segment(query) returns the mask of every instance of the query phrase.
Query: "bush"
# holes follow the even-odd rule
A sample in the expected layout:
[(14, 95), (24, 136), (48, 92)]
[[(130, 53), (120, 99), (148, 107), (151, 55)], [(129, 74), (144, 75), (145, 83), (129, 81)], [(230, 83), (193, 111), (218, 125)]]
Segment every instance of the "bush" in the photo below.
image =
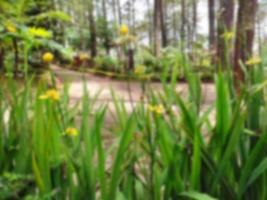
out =
[(119, 70), (120, 66), (117, 60), (114, 58), (110, 56), (99, 56), (95, 58), (95, 67), (98, 69), (106, 71), (110, 71), (115, 72)]

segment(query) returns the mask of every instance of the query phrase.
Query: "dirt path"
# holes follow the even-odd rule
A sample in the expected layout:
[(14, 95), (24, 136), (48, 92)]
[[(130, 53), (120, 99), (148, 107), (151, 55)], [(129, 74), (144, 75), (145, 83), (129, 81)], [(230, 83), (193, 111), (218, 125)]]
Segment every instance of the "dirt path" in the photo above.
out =
[[(111, 92), (111, 88), (115, 92), (118, 97), (128, 103), (131, 99), (137, 103), (142, 95), (141, 84), (137, 81), (133, 81), (128, 85), (126, 81), (120, 80), (115, 80), (108, 77), (103, 77), (97, 76), (90, 74), (84, 74), (66, 69), (58, 68), (60, 67), (53, 66), (52, 69), (57, 76), (62, 80), (70, 83), (70, 95), (72, 99), (81, 99), (83, 92), (83, 81), (85, 81), (87, 87), (89, 92), (90, 96), (94, 96), (96, 94), (100, 91), (99, 101), (112, 101)], [(215, 100), (214, 91), (214, 85), (211, 83), (206, 83), (202, 85), (203, 99), (203, 104), (210, 104)], [(177, 83), (177, 92), (180, 92), (186, 95), (187, 91), (187, 83)], [(162, 88), (161, 83), (155, 82), (157, 83), (150, 83), (150, 87), (155, 91), (161, 92)], [(130, 88), (131, 94), (128, 93)]]
[[(126, 81), (119, 80), (115, 80), (107, 77), (101, 77), (89, 74), (85, 74), (53, 66), (52, 69), (55, 74), (63, 81), (69, 82), (70, 86), (69, 94), (72, 102), (80, 100), (83, 94), (83, 84), (85, 83), (88, 89), (89, 94), (92, 99), (100, 91), (98, 98), (96, 107), (106, 104), (110, 105), (109, 106), (109, 111), (107, 114), (106, 121), (108, 125), (114, 123), (115, 108), (112, 102), (111, 90), (113, 90), (120, 100), (124, 100), (127, 113), (131, 111), (133, 106), (140, 101), (142, 94), (141, 86), (139, 82), (133, 80), (128, 86)], [(212, 83), (202, 84), (203, 100), (202, 108), (204, 109), (210, 105), (214, 102), (215, 96), (214, 86)], [(187, 92), (187, 83), (177, 83), (177, 92), (181, 92), (185, 96)], [(150, 86), (152, 90), (158, 92), (162, 91), (162, 87), (160, 83), (151, 83)], [(131, 92), (129, 94), (129, 87)]]

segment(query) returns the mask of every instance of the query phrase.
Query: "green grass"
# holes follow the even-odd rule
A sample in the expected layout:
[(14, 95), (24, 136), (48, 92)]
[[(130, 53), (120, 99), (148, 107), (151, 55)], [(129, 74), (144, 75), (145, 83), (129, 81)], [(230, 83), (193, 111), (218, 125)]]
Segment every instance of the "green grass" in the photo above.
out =
[[(265, 118), (267, 111), (264, 95), (264, 91), (266, 84), (259, 75), (262, 70), (260, 66), (254, 68), (254, 72), (248, 73), (247, 80), (239, 95), (233, 95), (231, 91), (233, 84), (226, 73), (221, 72), (215, 75), (216, 101), (205, 110), (201, 107), (202, 98), (200, 84), (200, 76), (185, 69), (191, 65), (184, 60), (185, 72), (189, 85), (189, 93), (186, 97), (179, 94), (175, 91), (176, 80), (175, 69), (170, 85), (162, 75), (163, 92), (157, 93), (151, 92), (148, 97), (148, 103), (155, 106), (163, 104), (164, 112), (153, 112), (142, 102), (136, 105), (133, 111), (127, 113), (125, 104), (118, 99), (114, 91), (112, 93), (115, 110), (115, 122), (111, 129), (107, 130), (105, 119), (109, 113), (108, 105), (96, 106), (98, 95), (89, 99), (88, 88), (84, 87), (84, 95), (80, 102), (74, 104), (70, 103), (67, 83), (61, 92), (60, 101), (44, 100), (38, 98), (49, 88), (41, 83), (35, 90), (30, 79), (19, 91), (14, 80), (8, 79), (6, 87), (0, 87), (0, 199), (97, 199), (110, 200), (175, 199), (190, 199), (203, 200), (220, 199), (235, 200), (266, 199), (267, 165), (267, 138)], [(68, 127), (75, 127), (79, 133), (76, 137), (63, 134)], [(215, 118), (210, 117), (213, 110), (215, 114)], [(107, 136), (113, 139), (108, 141)]]

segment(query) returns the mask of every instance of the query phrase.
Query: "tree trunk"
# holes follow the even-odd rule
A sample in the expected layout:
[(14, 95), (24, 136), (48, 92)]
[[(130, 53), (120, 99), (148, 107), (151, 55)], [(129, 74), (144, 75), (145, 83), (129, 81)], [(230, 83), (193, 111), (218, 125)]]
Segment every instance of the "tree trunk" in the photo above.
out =
[(175, 9), (176, 3), (176, 1), (174, 0), (172, 0), (172, 18), (173, 34), (173, 44), (174, 44), (179, 40), (177, 36), (178, 35), (177, 32), (178, 28), (177, 17), (177, 13)]
[(97, 46), (96, 35), (96, 31), (94, 15), (94, 4), (93, 0), (90, 0), (89, 5), (89, 15), (90, 31), (90, 47), (92, 59), (93, 58), (97, 56)]
[(122, 23), (122, 16), (121, 7), (120, 0), (116, 0), (117, 7), (118, 13), (119, 24), (121, 25)]
[(220, 5), (218, 22), (217, 33), (217, 56), (218, 66), (224, 68), (226, 68), (229, 64), (229, 52), (227, 52), (228, 48), (226, 45), (226, 42), (224, 37), (223, 36), (224, 33), (229, 31), (233, 31), (234, 8), (234, 0), (220, 0)]
[(127, 71), (129, 72), (134, 70), (134, 50), (133, 49), (129, 49), (128, 52), (128, 63), (127, 67), (128, 67)]
[(192, 19), (192, 36), (191, 41), (194, 42), (196, 38), (197, 22), (198, 17), (197, 19), (198, 10), (197, 7), (198, 9), (198, 0), (193, 0), (192, 11), (193, 12)]
[(160, 6), (160, 0), (155, 0), (154, 3), (154, 53), (156, 57), (159, 57), (160, 53), (161, 45), (160, 32), (161, 32), (160, 9), (159, 4)]
[(183, 51), (185, 47), (184, 43), (185, 45), (186, 29), (186, 7), (185, 0), (181, 0), (181, 27), (180, 31), (181, 39), (181, 47)]
[(239, 0), (239, 5), (237, 23), (237, 28), (235, 45), (234, 64), (234, 74), (235, 80), (242, 81), (240, 82), (244, 81), (244, 75), (240, 65), (240, 61), (244, 63), (247, 60), (251, 57), (253, 49), (254, 34), (255, 24), (255, 19), (257, 7), (257, 0)]
[(159, 0), (159, 6), (160, 18), (161, 30), (162, 46), (162, 47), (166, 47), (168, 44), (167, 37), (167, 33), (165, 21), (165, 16), (166, 6), (166, 2), (163, 1), (165, 0)]
[(118, 24), (117, 9), (117, 7), (116, 0), (112, 0), (112, 12), (114, 19), (113, 19), (116, 25)]
[(215, 4), (214, 0), (208, 0), (208, 12), (209, 18), (208, 16), (209, 20), (209, 43), (210, 51), (213, 52), (216, 44), (215, 31)]
[(135, 34), (135, 27), (136, 23), (135, 8), (135, 3), (136, 1), (135, 0), (131, 0), (131, 23), (132, 33)]
[(104, 46), (106, 50), (106, 53), (109, 54), (110, 52), (110, 43), (108, 29), (108, 24), (107, 13), (106, 4), (106, 0), (102, 0), (102, 9), (104, 21), (105, 34), (104, 37)]
[(153, 21), (152, 16), (150, 10), (151, 6), (150, 8), (150, 0), (146, 0), (147, 8), (148, 24), (148, 30), (149, 46), (151, 47), (153, 42), (153, 38), (152, 40), (153, 34), (153, 26), (152, 28), (153, 24), (152, 26)]

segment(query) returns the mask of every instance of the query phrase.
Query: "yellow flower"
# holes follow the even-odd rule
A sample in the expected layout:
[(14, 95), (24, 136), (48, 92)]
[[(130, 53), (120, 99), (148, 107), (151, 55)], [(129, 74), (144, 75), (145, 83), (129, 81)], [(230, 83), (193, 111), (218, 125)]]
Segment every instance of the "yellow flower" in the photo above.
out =
[(135, 66), (134, 73), (137, 75), (141, 75), (145, 74), (145, 67), (146, 66), (140, 65), (136, 67)]
[(124, 36), (127, 35), (128, 35), (129, 31), (129, 29), (127, 25), (121, 25), (120, 30), (119, 29), (120, 35)]
[(46, 38), (51, 38), (52, 36), (51, 32), (50, 32), (43, 28), (30, 27), (28, 30), (28, 32), (31, 36), (35, 37)]
[(14, 24), (10, 23), (9, 22), (6, 26), (6, 30), (11, 33), (13, 33), (17, 32), (16, 26)]
[(164, 108), (162, 104), (158, 104), (160, 105), (154, 105), (156, 106), (150, 105), (148, 105), (148, 109), (149, 111), (157, 114), (161, 114), (164, 113)]
[(59, 92), (55, 89), (51, 89), (47, 91), (42, 95), (40, 97), (39, 95), (39, 99), (43, 100), (50, 99), (54, 101), (58, 101), (60, 97)]
[(261, 63), (262, 62), (261, 58), (257, 56), (254, 56), (252, 57), (248, 60), (246, 61), (246, 65), (257, 65)]
[(85, 61), (91, 58), (90, 57), (90, 56), (85, 53), (81, 53), (80, 55), (79, 53), (79, 58), (81, 61)]
[(42, 59), (45, 63), (51, 63), (53, 61), (54, 57), (54, 55), (52, 53), (48, 52), (47, 52), (43, 54)]
[(234, 32), (228, 31), (224, 32), (221, 36), (223, 38), (227, 41), (231, 40), (231, 38), (232, 40), (234, 36)]
[(70, 127), (65, 130), (65, 135), (72, 137), (74, 137), (78, 135), (78, 130), (76, 128)]
[(163, 105), (157, 105), (155, 108), (155, 112), (158, 114), (160, 114), (164, 113), (164, 109)]

